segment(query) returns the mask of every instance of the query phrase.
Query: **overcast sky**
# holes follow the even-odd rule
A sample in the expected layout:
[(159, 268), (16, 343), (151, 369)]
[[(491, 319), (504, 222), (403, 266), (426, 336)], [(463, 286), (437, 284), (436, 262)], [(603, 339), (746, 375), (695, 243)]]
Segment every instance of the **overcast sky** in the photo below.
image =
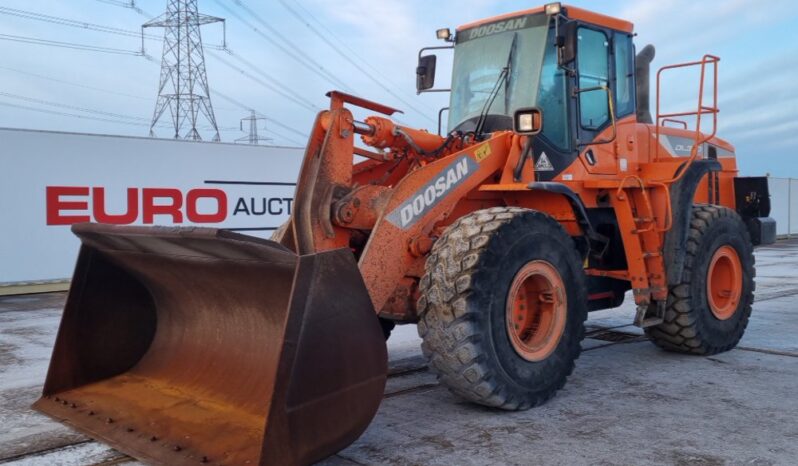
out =
[[(526, 0), (350, 0), (344, 3), (320, 0), (199, 0), (201, 12), (226, 18), (229, 53), (210, 47), (206, 52), (207, 70), (216, 117), (225, 142), (240, 138), (239, 121), (251, 107), (274, 121), (259, 122), (276, 144), (302, 145), (318, 108), (328, 105), (324, 94), (335, 87), (404, 110), (399, 122), (436, 131), (437, 109), (446, 105), (447, 95), (415, 95), (414, 72), (419, 47), (441, 44), (434, 37), (435, 29), (535, 6)], [(147, 136), (157, 91), (162, 43), (155, 38), (145, 40), (149, 59), (135, 54), (142, 47), (136, 35), (111, 34), (63, 25), (61, 18), (137, 32), (144, 21), (165, 11), (167, 0), (135, 0), (138, 11), (120, 6), (129, 0), (0, 0), (0, 126)], [(747, 0), (713, 1), (678, 0), (576, 1), (572, 4), (635, 22), (637, 49), (650, 42), (657, 46), (656, 67), (669, 63), (694, 60), (709, 52), (720, 56), (720, 136), (735, 144), (743, 173), (798, 177), (798, 162), (794, 150), (798, 143), (798, 8), (793, 0), (758, 2)], [(687, 75), (673, 78), (680, 86), (669, 88), (672, 105), (688, 102), (698, 80)], [(109, 53), (18, 42), (31, 38), (108, 48)], [(209, 46), (219, 46), (222, 41), (222, 27), (216, 24), (203, 27), (203, 40)], [(448, 85), (447, 60), (441, 55), (438, 85)], [(29, 12), (60, 18), (47, 23), (23, 17)], [(159, 129), (158, 136), (169, 137), (169, 129)], [(151, 30), (147, 33), (162, 36), (162, 30)]]

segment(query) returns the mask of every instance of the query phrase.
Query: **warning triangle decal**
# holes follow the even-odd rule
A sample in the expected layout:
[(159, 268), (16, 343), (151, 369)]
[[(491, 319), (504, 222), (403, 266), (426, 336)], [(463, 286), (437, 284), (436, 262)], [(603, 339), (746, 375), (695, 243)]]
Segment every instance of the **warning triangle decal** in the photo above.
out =
[(554, 171), (554, 168), (545, 152), (542, 152), (539, 157), (535, 165), (535, 171)]

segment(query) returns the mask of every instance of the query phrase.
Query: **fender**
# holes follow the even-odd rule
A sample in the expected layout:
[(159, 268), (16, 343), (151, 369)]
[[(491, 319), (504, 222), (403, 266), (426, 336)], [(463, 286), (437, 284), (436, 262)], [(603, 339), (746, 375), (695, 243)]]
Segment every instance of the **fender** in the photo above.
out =
[(410, 251), (410, 243), (414, 239), (426, 236), (435, 224), (453, 209), (458, 202), (480, 186), (504, 166), (508, 150), (518, 150), (511, 147), (512, 132), (497, 133), (490, 139), (435, 161), (410, 173), (396, 185), (370, 236), (358, 263), (376, 310), (382, 310), (394, 290), (417, 259)]
[(572, 208), (577, 221), (587, 241), (588, 251), (581, 251), (583, 258), (589, 253), (600, 257), (605, 253), (609, 243), (609, 239), (597, 232), (594, 228), (587, 214), (584, 204), (581, 199), (574, 191), (564, 184), (557, 182), (533, 182), (528, 185), (529, 190), (538, 190), (556, 193), (564, 196), (568, 201)]
[[(689, 228), (692, 212), (693, 200), (699, 183), (706, 174), (722, 170), (718, 160), (703, 159), (697, 160), (688, 166), (687, 171), (681, 179), (670, 186), (673, 222), (672, 227), (665, 235), (664, 248), (664, 257), (667, 270), (668, 285), (674, 286), (680, 282), (684, 265)], [(683, 164), (677, 172), (685, 168)]]

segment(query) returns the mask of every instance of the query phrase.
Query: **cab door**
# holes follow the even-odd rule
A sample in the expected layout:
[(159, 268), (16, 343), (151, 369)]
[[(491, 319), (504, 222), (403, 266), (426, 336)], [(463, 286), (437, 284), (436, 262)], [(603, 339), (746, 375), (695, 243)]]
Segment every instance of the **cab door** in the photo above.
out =
[[(579, 157), (588, 172), (595, 174), (617, 174), (619, 170), (619, 163), (614, 143), (591, 144), (595, 141), (605, 141), (611, 138), (613, 132), (607, 93), (601, 89), (578, 93), (577, 127)], [(611, 60), (609, 31), (582, 25), (577, 28), (577, 85), (579, 89), (587, 89), (602, 86), (610, 87), (611, 79), (610, 68)]]

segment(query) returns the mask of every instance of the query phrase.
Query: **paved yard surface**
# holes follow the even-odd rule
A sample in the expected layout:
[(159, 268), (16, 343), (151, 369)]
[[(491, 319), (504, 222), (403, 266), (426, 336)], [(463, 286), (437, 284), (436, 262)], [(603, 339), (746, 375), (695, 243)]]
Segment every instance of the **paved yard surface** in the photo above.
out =
[[(591, 314), (584, 353), (564, 390), (546, 405), (526, 412), (499, 412), (462, 402), (438, 384), (424, 366), (414, 325), (399, 328), (388, 344), (392, 371), (380, 411), (366, 433), (353, 445), (323, 463), (327, 465), (341, 465), (636, 464), (766, 465), (775, 464), (798, 464), (798, 308), (798, 242), (783, 242), (757, 251), (758, 280), (755, 307), (746, 335), (737, 349), (711, 358), (674, 355), (658, 350), (631, 324), (633, 307), (628, 303), (618, 309)], [(137, 462), (31, 411), (28, 406), (39, 396), (59, 321), (64, 293), (0, 298), (0, 465), (133, 465)]]

